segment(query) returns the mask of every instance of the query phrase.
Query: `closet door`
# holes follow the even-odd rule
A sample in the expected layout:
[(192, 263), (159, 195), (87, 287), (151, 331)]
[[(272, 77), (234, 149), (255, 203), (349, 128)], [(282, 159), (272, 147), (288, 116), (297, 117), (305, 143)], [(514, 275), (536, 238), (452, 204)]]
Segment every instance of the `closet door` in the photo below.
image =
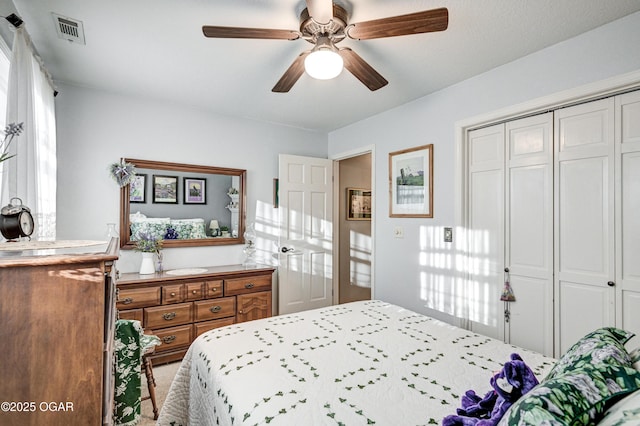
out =
[(617, 312), (617, 321), (618, 327), (635, 333), (636, 337), (626, 346), (630, 348), (640, 346), (640, 206), (640, 92), (634, 92), (616, 97), (616, 128), (621, 130), (616, 135), (616, 181), (621, 183), (616, 187), (616, 272), (617, 306), (621, 307)]
[(505, 266), (509, 269), (510, 281), (517, 300), (508, 304), (510, 312), (509, 319), (505, 323), (505, 341), (549, 356), (553, 355), (553, 141), (553, 113), (539, 115), (506, 123), (507, 150), (506, 154), (505, 205), (506, 210), (505, 225)]
[(499, 339), (503, 337), (503, 316), (498, 303), (503, 282), (504, 252), (504, 124), (498, 125), (470, 132), (468, 137), (469, 167), (469, 197), (468, 201), (469, 223), (469, 282), (468, 312), (472, 331)]
[(555, 217), (556, 229), (555, 248), (557, 329), (556, 336), (556, 356), (563, 354), (576, 341), (585, 334), (600, 327), (615, 325), (614, 226), (614, 99), (610, 98), (555, 111)]

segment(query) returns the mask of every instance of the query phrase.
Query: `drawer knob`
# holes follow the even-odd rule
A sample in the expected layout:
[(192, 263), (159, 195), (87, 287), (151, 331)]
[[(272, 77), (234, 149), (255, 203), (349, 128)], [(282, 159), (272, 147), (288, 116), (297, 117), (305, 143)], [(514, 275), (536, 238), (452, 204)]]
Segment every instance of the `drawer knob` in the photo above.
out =
[(129, 297), (126, 298), (121, 302), (126, 305), (127, 304), (131, 304), (133, 301), (133, 299)]
[(173, 342), (176, 338), (176, 336), (174, 335), (169, 335), (171, 336), (166, 336), (162, 339), (164, 343), (168, 344), (169, 343)]
[(212, 307), (211, 306), (210, 310), (212, 313), (216, 313), (222, 310), (221, 306), (217, 305)]
[(168, 321), (172, 320), (176, 317), (176, 313), (174, 312), (169, 312), (171, 313), (167, 313), (163, 314), (163, 319)]
[(255, 286), (254, 283), (247, 283), (246, 285), (245, 283), (245, 288), (247, 289), (251, 289)]
[(177, 293), (173, 292), (169, 294), (171, 295), (170, 296), (174, 297), (177, 295), (175, 294)]
[(197, 294), (197, 290), (192, 290), (192, 294)]
[(216, 292), (217, 291), (217, 287), (216, 289), (215, 287), (211, 289), (212, 292)]

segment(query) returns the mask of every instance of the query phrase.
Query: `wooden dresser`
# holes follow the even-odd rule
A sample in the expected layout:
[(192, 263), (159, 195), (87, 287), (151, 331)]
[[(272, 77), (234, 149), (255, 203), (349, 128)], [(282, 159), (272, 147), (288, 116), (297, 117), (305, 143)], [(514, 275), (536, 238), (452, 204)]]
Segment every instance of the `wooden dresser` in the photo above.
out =
[(0, 425), (111, 425), (113, 406), (113, 341), (115, 314), (114, 264), (118, 256), (118, 238), (108, 244), (40, 250), (4, 251), (8, 246), (0, 249), (0, 340), (2, 347), (0, 358)]
[(162, 341), (162, 345), (158, 346), (152, 358), (154, 364), (170, 362), (182, 359), (192, 341), (199, 335), (211, 329), (245, 321), (268, 317), (272, 316), (272, 279), (274, 268), (268, 267), (261, 267), (246, 269), (241, 265), (232, 265), (204, 268), (193, 268), (201, 271), (186, 275), (171, 275), (167, 272), (148, 275), (140, 275), (136, 273), (122, 274), (117, 284), (118, 290), (117, 307), (120, 318), (140, 320), (146, 332), (157, 335)]

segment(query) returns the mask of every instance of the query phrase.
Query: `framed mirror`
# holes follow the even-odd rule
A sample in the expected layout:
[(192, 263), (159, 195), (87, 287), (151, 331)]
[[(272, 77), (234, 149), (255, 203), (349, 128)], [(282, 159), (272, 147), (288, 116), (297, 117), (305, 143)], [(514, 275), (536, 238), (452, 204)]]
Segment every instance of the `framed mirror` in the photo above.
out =
[(140, 233), (152, 234), (158, 239), (162, 239), (164, 248), (239, 244), (244, 244), (246, 192), (246, 170), (124, 158), (121, 161), (133, 164), (136, 168), (136, 177), (132, 183), (121, 188), (120, 201), (120, 244), (122, 249), (133, 249)]

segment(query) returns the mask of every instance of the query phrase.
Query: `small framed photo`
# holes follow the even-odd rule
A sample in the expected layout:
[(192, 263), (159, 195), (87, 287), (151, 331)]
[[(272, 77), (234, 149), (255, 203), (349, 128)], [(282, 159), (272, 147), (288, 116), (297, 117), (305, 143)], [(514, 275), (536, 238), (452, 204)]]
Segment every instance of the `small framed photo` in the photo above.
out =
[(184, 198), (184, 204), (206, 204), (206, 178), (183, 178), (184, 186), (183, 190)]
[(347, 188), (347, 220), (371, 220), (372, 203), (371, 190), (354, 188)]
[(153, 203), (178, 204), (178, 176), (171, 176), (153, 175)]
[(136, 174), (136, 175), (130, 184), (129, 193), (129, 199), (130, 203), (146, 203), (146, 174)]
[(389, 153), (389, 174), (390, 196), (389, 217), (396, 217), (433, 218), (433, 144)]

